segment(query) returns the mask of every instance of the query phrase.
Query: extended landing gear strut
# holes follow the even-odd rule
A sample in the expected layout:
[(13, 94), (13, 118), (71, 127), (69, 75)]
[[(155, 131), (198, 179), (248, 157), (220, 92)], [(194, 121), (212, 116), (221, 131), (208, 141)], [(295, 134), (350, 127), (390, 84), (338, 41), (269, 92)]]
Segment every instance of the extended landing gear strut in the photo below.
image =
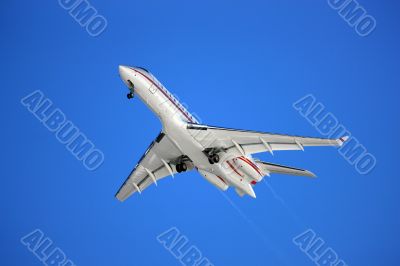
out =
[(127, 82), (129, 83), (129, 87), (130, 91), (127, 95), (127, 98), (130, 99), (134, 98), (134, 88), (135, 88), (133, 83), (129, 80)]

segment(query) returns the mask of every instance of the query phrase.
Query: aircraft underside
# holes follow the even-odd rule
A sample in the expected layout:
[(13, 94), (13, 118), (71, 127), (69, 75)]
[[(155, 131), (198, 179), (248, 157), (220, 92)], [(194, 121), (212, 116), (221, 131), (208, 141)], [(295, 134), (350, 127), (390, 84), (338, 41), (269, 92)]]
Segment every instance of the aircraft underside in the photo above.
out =
[(196, 118), (188, 112), (184, 106), (146, 69), (120, 66), (120, 75), (129, 90), (128, 99), (132, 99), (136, 93), (144, 103), (159, 117), (163, 125), (163, 131), (151, 144), (116, 195), (120, 201), (124, 201), (136, 192), (141, 193), (152, 184), (158, 185), (158, 181), (166, 177), (171, 176), (196, 169), (205, 179), (218, 188), (224, 191), (230, 187), (234, 187), (239, 196), (248, 195), (255, 198), (254, 186), (266, 176), (273, 174), (280, 174), (315, 177), (313, 173), (306, 170), (254, 160), (252, 155), (257, 153), (268, 152), (272, 154), (276, 151), (297, 150), (302, 150), (310, 146), (341, 146), (349, 138), (329, 139), (279, 134), (265, 132), (225, 128), (199, 124)]

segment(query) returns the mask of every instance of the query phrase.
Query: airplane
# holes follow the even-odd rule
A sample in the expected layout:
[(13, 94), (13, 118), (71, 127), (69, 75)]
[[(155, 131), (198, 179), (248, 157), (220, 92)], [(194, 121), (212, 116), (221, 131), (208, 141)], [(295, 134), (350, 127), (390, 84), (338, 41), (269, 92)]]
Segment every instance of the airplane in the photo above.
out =
[(266, 176), (273, 174), (280, 174), (315, 177), (312, 172), (305, 170), (261, 161), (253, 158), (252, 154), (285, 150), (304, 150), (304, 147), (313, 146), (341, 146), (349, 137), (344, 137), (337, 139), (329, 139), (286, 135), (263, 132), (218, 127), (201, 124), (154, 76), (150, 71), (141, 67), (134, 67), (119, 65), (119, 75), (129, 90), (126, 98), (131, 99), (137, 95), (160, 120), (162, 124), (162, 131), (151, 144), (116, 195), (117, 200), (123, 202), (136, 192), (140, 194), (152, 184), (157, 185), (160, 180), (166, 177), (193, 170), (197, 170), (205, 179), (222, 191), (226, 191), (229, 187), (233, 187), (239, 196), (248, 195), (255, 198), (254, 186)]

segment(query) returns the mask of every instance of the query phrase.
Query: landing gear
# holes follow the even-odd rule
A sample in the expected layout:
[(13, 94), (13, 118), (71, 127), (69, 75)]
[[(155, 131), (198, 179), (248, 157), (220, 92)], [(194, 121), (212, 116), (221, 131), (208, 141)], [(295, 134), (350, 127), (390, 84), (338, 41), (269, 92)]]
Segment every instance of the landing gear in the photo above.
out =
[(208, 158), (210, 164), (214, 164), (219, 162), (220, 160), (220, 158), (218, 154), (212, 154), (214, 155), (210, 155)]
[(178, 173), (185, 172), (186, 172), (188, 168), (186, 164), (187, 163), (181, 163), (176, 165), (176, 169)]
[(127, 98), (130, 99), (134, 98), (134, 89), (135, 87), (133, 83), (129, 80), (126, 82), (128, 82), (130, 91), (127, 95)]
[(220, 158), (219, 154), (222, 152), (226, 152), (228, 150), (224, 148), (208, 148), (203, 151), (203, 152), (207, 157), (210, 164), (215, 164), (220, 162)]

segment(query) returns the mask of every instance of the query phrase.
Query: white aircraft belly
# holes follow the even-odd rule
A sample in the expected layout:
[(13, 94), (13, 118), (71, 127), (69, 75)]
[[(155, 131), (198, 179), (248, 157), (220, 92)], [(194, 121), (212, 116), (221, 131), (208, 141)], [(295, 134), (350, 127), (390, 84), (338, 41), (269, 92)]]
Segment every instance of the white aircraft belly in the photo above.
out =
[(210, 166), (208, 159), (203, 152), (203, 148), (200, 143), (194, 140), (192, 136), (185, 130), (180, 126), (184, 126), (184, 124), (180, 125), (175, 123), (167, 123), (164, 126), (164, 131), (168, 136), (175, 144), (180, 151), (191, 159), (196, 167), (207, 170), (211, 170), (209, 166)]

